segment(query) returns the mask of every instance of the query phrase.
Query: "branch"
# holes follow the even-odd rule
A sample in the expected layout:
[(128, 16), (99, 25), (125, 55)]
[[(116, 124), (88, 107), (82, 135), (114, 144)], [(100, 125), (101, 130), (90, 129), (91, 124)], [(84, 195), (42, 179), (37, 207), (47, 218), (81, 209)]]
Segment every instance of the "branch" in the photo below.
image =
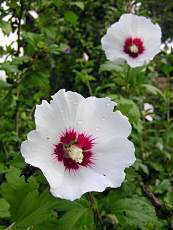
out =
[(143, 182), (141, 182), (141, 186), (144, 193), (146, 195), (153, 205), (154, 206), (156, 207), (154, 208), (162, 208), (164, 205), (151, 191), (150, 192), (146, 185), (145, 186)]
[(18, 23), (17, 38), (17, 45), (18, 45), (17, 49), (16, 56), (19, 56), (20, 52), (20, 46), (21, 48), (20, 41), (21, 28), (21, 24), (23, 15), (24, 6), (22, 0), (20, 2), (20, 14), (18, 19)]
[(164, 203), (151, 192), (143, 182), (140, 183), (143, 191), (147, 198), (148, 198), (155, 208), (157, 215), (162, 218), (167, 218), (172, 216), (173, 214), (172, 210), (168, 209)]
[[(21, 25), (23, 14), (24, 4), (23, 6), (22, 0), (20, 2), (20, 14), (18, 19), (18, 23), (17, 38), (17, 49), (16, 56), (19, 56), (20, 54), (20, 46), (21, 48), (20, 42), (21, 26)], [(15, 128), (17, 136), (19, 135), (19, 118), (18, 103), (16, 106), (15, 121)], [(17, 98), (19, 98), (19, 89), (17, 92)]]

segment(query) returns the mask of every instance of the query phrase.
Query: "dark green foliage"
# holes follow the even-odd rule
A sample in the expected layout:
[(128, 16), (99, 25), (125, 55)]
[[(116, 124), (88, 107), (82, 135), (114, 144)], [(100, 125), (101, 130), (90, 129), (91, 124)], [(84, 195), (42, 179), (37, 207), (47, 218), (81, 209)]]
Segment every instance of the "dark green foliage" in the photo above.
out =
[[(107, 61), (101, 48), (101, 38), (109, 25), (117, 20), (122, 13), (126, 12), (129, 7), (130, 1), (111, 0), (107, 1), (99, 0), (74, 1), (64, 0), (23, 0), (17, 1), (11, 0), (5, 1), (1, 0), (0, 5), (0, 27), (7, 36), (11, 31), (18, 30), (18, 46), (17, 51), (11, 46), (3, 48), (0, 40), (0, 55), (12, 55), (12, 61), (6, 60), (0, 64), (0, 69), (6, 71), (7, 81), (0, 80), (0, 223), (0, 229), (21, 229), (52, 230), (56, 229), (71, 230), (96, 230), (96, 225), (93, 214), (88, 203), (88, 194), (84, 195), (79, 201), (72, 202), (54, 198), (49, 192), (47, 183), (40, 171), (31, 167), (25, 168), (25, 163), (20, 154), (20, 145), (30, 130), (34, 128), (33, 116), (36, 104), (40, 103), (43, 98), (49, 100), (51, 95), (62, 88), (79, 92), (84, 96), (94, 95), (100, 97), (110, 97), (118, 103), (117, 108), (128, 117), (133, 127), (131, 138), (135, 144), (137, 161), (130, 169), (126, 170), (126, 179), (120, 189), (108, 189), (103, 193), (95, 194), (96, 199), (103, 222), (102, 227), (106, 229), (152, 230), (173, 229), (173, 81), (173, 56), (164, 51), (155, 58), (148, 66), (131, 69), (127, 80), (128, 65), (116, 66)], [(147, 1), (135, 1), (142, 3), (136, 14), (150, 17), (161, 24), (164, 36), (164, 41), (172, 37), (173, 33), (172, 25), (173, 13), (172, 1)], [(153, 104), (154, 108), (153, 121), (149, 122), (145, 118), (148, 113), (143, 108), (145, 102)], [(28, 11), (35, 10), (39, 16), (36, 20)], [(83, 60), (82, 56), (85, 51), (90, 56), (88, 61)], [(19, 55), (20, 48), (24, 48), (24, 56)], [(6, 22), (3, 17), (10, 14), (10, 19)], [(7, 9), (1, 7), (6, 2)]]

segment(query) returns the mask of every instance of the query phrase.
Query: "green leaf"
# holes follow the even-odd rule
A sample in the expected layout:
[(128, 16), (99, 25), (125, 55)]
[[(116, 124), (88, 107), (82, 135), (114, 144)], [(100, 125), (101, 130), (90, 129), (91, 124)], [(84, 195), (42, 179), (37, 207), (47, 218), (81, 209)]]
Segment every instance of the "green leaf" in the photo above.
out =
[(166, 203), (166, 204), (168, 207), (173, 209), (173, 191), (171, 191), (167, 193), (164, 199), (164, 200)]
[(93, 218), (91, 210), (88, 208), (75, 208), (69, 211), (61, 218), (60, 219), (58, 223), (59, 228), (65, 230), (73, 230), (84, 229), (86, 228), (84, 227), (89, 227), (85, 229), (94, 229), (93, 228)]
[(171, 188), (171, 183), (169, 179), (164, 179), (163, 181), (159, 182), (158, 183), (156, 187), (155, 188), (154, 192), (158, 194), (163, 194), (165, 192), (170, 190)]
[[(110, 205), (110, 209), (113, 214), (115, 214), (118, 219), (120, 226), (125, 227), (132, 227), (148, 230), (147, 226), (152, 226), (154, 227), (157, 222), (158, 222), (155, 211), (154, 207), (144, 198), (142, 197), (134, 197), (132, 198), (124, 198), (113, 202), (108, 205)], [(155, 228), (150, 228), (153, 229)]]
[(16, 154), (16, 155), (13, 159), (9, 161), (10, 165), (17, 168), (24, 168), (25, 164), (24, 160), (21, 154), (19, 153), (20, 154)]
[(63, 2), (62, 0), (52, 0), (53, 4), (58, 7), (62, 6)]
[(37, 190), (35, 190), (33, 191), (28, 193), (24, 200), (23, 201), (20, 205), (15, 215), (16, 225), (21, 227), (35, 225), (39, 224), (45, 221), (45, 219), (50, 218), (51, 218), (51, 214), (50, 209), (54, 207), (55, 203), (53, 202), (57, 201), (46, 191), (39, 195)]
[(60, 52), (64, 52), (65, 50), (69, 48), (70, 47), (66, 44), (62, 43), (60, 43), (58, 47), (58, 49)]
[(142, 84), (142, 88), (144, 88), (147, 92), (152, 94), (157, 95), (157, 94), (162, 95), (162, 93), (159, 89), (152, 85), (148, 84)]
[(161, 165), (161, 163), (156, 161), (155, 163), (154, 161), (152, 162), (153, 161), (149, 162), (149, 164), (152, 168), (160, 173), (163, 173), (164, 171), (164, 167), (162, 163)]
[(65, 20), (70, 23), (74, 26), (76, 26), (78, 22), (78, 15), (77, 15), (72, 11), (65, 11), (64, 16)]
[(149, 170), (147, 166), (148, 165), (143, 164), (141, 160), (137, 159), (135, 162), (134, 166), (137, 171), (141, 171), (147, 175), (149, 175)]
[(163, 65), (162, 70), (168, 77), (169, 75), (173, 70), (173, 66), (171, 65), (165, 64), (166, 65)]
[(123, 70), (122, 66), (113, 64), (112, 62), (108, 61), (107, 60), (104, 64), (100, 65), (99, 71), (100, 73), (105, 71), (109, 71), (109, 72), (113, 71), (120, 72)]
[(5, 199), (1, 198), (0, 199), (0, 216), (1, 218), (8, 217), (10, 216), (10, 212), (9, 211), (10, 205), (9, 204)]
[(70, 5), (74, 5), (81, 9), (82, 10), (84, 10), (85, 7), (84, 2), (78, 1), (74, 2), (71, 2)]
[(140, 117), (140, 112), (136, 104), (132, 101), (128, 99), (123, 98), (121, 97), (117, 107), (121, 112), (129, 118), (130, 123), (132, 123), (134, 127), (135, 128), (136, 128), (138, 132), (141, 132), (142, 130), (142, 123)]
[(59, 54), (63, 52), (63, 54), (65, 50), (69, 48), (70, 47), (66, 44), (61, 43), (60, 45), (52, 44), (47, 48), (49, 48), (49, 52), (53, 54)]
[(28, 183), (26, 183), (23, 176), (20, 176), (21, 172), (20, 170), (13, 167), (10, 167), (6, 174), (6, 180), (8, 181), (1, 184), (0, 192), (4, 199), (6, 199), (10, 205), (11, 214), (12, 218), (14, 218), (21, 204), (29, 192), (34, 190), (38, 188), (38, 185), (34, 177), (30, 177), (30, 178), (28, 181)]
[(28, 87), (28, 89), (30, 89), (29, 87), (30, 85), (34, 85), (34, 86), (42, 89), (43, 90), (44, 88), (44, 96), (46, 92), (49, 88), (49, 83), (48, 85), (49, 79), (49, 73), (47, 69), (41, 69), (41, 68), (38, 70), (34, 70), (36, 71), (31, 72), (30, 76), (27, 76), (29, 77), (25, 79), (25, 83), (24, 81), (23, 84), (24, 88)]
[[(90, 209), (88, 202), (88, 200), (84, 198), (82, 198), (77, 201), (71, 201), (59, 199), (56, 199), (56, 203), (55, 205), (56, 209), (60, 215), (61, 216), (59, 220), (58, 218), (58, 227), (61, 229), (65, 229), (72, 230), (77, 229), (75, 230), (82, 229), (94, 229), (94, 225), (93, 214)], [(63, 215), (60, 214), (65, 214)]]
[(6, 35), (10, 35), (8, 34), (12, 31), (11, 24), (8, 22), (1, 20), (0, 23), (0, 27), (4, 33)]
[(5, 226), (0, 225), (0, 230), (4, 230), (5, 228)]
[(43, 38), (42, 34), (35, 33), (29, 32), (25, 32), (23, 36), (24, 36), (24, 38), (26, 41), (27, 45), (25, 49), (26, 49), (27, 53), (28, 54), (32, 54), (36, 51), (39, 51), (40, 48), (39, 47), (41, 43), (43, 47), (43, 43), (46, 46), (44, 39), (44, 36)]
[(9, 85), (6, 81), (0, 80), (0, 89), (5, 89), (3, 90), (9, 89), (10, 85), (10, 83)]
[(52, 213), (50, 210), (57, 207), (58, 203), (56, 203), (57, 199), (50, 195), (49, 191), (43, 191), (39, 196), (38, 189), (38, 185), (33, 176), (29, 178), (28, 182), (25, 182), (23, 177), (19, 175), (21, 174), (20, 170), (13, 167), (11, 167), (6, 175), (7, 182), (4, 182), (1, 186), (0, 194), (8, 201), (9, 205), (10, 203), (11, 217), (12, 221), (15, 222), (17, 227), (24, 228), (30, 226), (34, 226), (42, 223), (49, 219), (52, 219)]
[(7, 169), (5, 165), (6, 164), (4, 164), (0, 162), (0, 174), (4, 173), (4, 171), (5, 173)]
[(1, 63), (0, 66), (1, 69), (7, 72), (7, 76), (8, 74), (9, 73), (17, 73), (18, 71), (18, 66), (15, 64), (8, 61), (7, 62)]
[(87, 84), (88, 81), (94, 81), (95, 79), (93, 76), (88, 74), (89, 73), (81, 72), (77, 72), (76, 75), (77, 79), (82, 82), (86, 84)]

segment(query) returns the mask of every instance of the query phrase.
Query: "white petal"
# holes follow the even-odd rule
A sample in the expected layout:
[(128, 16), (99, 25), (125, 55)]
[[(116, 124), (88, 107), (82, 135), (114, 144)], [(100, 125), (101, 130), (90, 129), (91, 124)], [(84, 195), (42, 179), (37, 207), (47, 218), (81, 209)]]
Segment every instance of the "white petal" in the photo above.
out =
[(77, 123), (76, 127), (78, 131), (87, 133), (88, 134), (93, 135), (93, 137), (97, 139), (95, 140), (100, 142), (113, 137), (126, 137), (130, 134), (131, 130), (131, 126), (128, 121), (127, 117), (123, 116), (119, 111), (113, 112), (114, 104), (115, 103), (106, 98), (101, 98), (89, 97), (79, 105), (77, 117)]
[(117, 60), (115, 59), (122, 59), (124, 56), (123, 48), (125, 39), (128, 35), (122, 28), (118, 23), (114, 23), (110, 28), (108, 28), (106, 35), (101, 39), (102, 47), (106, 54), (106, 57), (110, 60), (117, 63)]
[(124, 179), (124, 170), (127, 166), (128, 167), (134, 163), (136, 159), (134, 153), (135, 151), (133, 143), (128, 140), (129, 139), (117, 138), (112, 138), (111, 140), (100, 143), (95, 144), (93, 148), (94, 157), (93, 168), (96, 172), (103, 174), (110, 179), (111, 183), (112, 183), (111, 187), (119, 187)]
[[(109, 161), (111, 165), (111, 160), (114, 165), (124, 165), (124, 167), (129, 166), (134, 163), (135, 159), (135, 155), (134, 154), (135, 150), (134, 148), (134, 144), (126, 138), (113, 138), (109, 140), (105, 140), (104, 142), (95, 144), (93, 147), (93, 151), (95, 156), (96, 161), (102, 159), (100, 160), (104, 159), (103, 162), (105, 159), (105, 163), (107, 161)], [(113, 160), (111, 159), (112, 157), (113, 159)]]
[(137, 35), (140, 25), (140, 18), (142, 18), (146, 19), (146, 18), (142, 16), (138, 16), (133, 14), (123, 14), (120, 18), (118, 22), (120, 27), (121, 27), (125, 30), (128, 35), (127, 37), (132, 37)]
[(85, 193), (91, 191), (96, 191), (100, 192), (104, 191), (107, 186), (111, 186), (109, 180), (104, 176), (95, 172), (89, 168), (82, 167), (76, 172), (70, 172), (66, 171), (65, 174), (63, 182), (59, 187), (55, 188), (51, 188), (51, 193), (56, 197), (67, 199), (72, 201), (79, 198)]
[(66, 92), (64, 91), (66, 90), (59, 90), (53, 97), (52, 95), (53, 100), (49, 104), (47, 101), (43, 101), (41, 105), (36, 106), (35, 116), (36, 128), (43, 137), (47, 137), (51, 139), (53, 143), (56, 143), (59, 136), (64, 130), (74, 126), (73, 125), (78, 105), (84, 98), (79, 94), (70, 91)]
[(131, 66), (133, 68), (145, 65), (149, 62), (150, 58), (149, 60), (148, 56), (145, 56), (143, 55), (136, 58), (133, 58), (128, 55), (126, 55), (126, 58), (125, 58), (129, 66)]
[(51, 187), (55, 187), (62, 183), (62, 181), (64, 173), (64, 167), (61, 163), (56, 160), (53, 153), (54, 151), (54, 146), (40, 136), (37, 131), (33, 130), (28, 135), (28, 140), (24, 141), (21, 145), (21, 153), (25, 160), (25, 162), (34, 166), (40, 168), (47, 179)]
[[(140, 37), (143, 40), (145, 49), (143, 54), (139, 55), (139, 57), (137, 61), (143, 60), (149, 60), (153, 59), (156, 54), (160, 52), (161, 40), (161, 29), (159, 25), (157, 24), (153, 24), (151, 20), (146, 18), (142, 16), (136, 18), (136, 28), (134, 31), (134, 33), (136, 37)], [(152, 34), (151, 32), (152, 30)]]
[(43, 100), (41, 105), (37, 105), (36, 108), (35, 113), (35, 117), (36, 129), (43, 137), (48, 138), (54, 142), (52, 143), (55, 143), (59, 133), (61, 132), (61, 130), (65, 129), (65, 124), (60, 113), (56, 113), (54, 109), (50, 105), (48, 102)]
[(76, 117), (76, 113), (79, 105), (85, 98), (79, 94), (74, 92), (69, 91), (65, 92), (65, 90), (59, 90), (56, 94), (52, 96), (53, 100), (50, 103), (51, 105), (57, 113), (61, 113), (62, 115), (62, 117), (66, 125), (66, 126), (73, 127), (74, 121)]
[[(128, 35), (128, 36), (137, 37), (145, 37), (145, 39), (148, 35), (148, 38), (154, 38), (158, 40), (161, 38), (161, 30), (159, 25), (157, 24), (152, 23), (152, 22), (150, 19), (143, 16), (140, 16), (132, 14), (123, 14), (120, 18), (119, 22), (118, 22), (122, 29), (123, 28), (125, 30)], [(152, 34), (151, 32), (152, 30)]]
[[(53, 146), (47, 142), (39, 135), (37, 131), (33, 130), (28, 135), (28, 140), (24, 141), (21, 146), (21, 152), (27, 163), (31, 164), (39, 168), (39, 163), (43, 162), (47, 162), (47, 160), (51, 159), (53, 151)], [(38, 165), (36, 165), (37, 163)]]
[(116, 65), (119, 65), (124, 64), (125, 60), (125, 58), (123, 57), (120, 58), (119, 56), (118, 58), (114, 58), (112, 62)]

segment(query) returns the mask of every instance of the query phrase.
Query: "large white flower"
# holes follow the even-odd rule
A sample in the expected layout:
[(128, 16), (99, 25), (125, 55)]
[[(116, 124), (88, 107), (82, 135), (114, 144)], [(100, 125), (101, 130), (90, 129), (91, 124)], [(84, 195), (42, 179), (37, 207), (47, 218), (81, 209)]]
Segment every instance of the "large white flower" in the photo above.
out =
[(106, 34), (102, 39), (102, 47), (106, 54), (107, 59), (111, 60), (114, 64), (121, 64), (126, 60), (128, 64), (132, 67), (142, 66), (152, 59), (156, 54), (160, 52), (161, 42), (161, 30), (159, 24), (153, 24), (150, 19), (144, 17), (131, 14), (123, 14), (120, 18), (120, 20), (109, 27)]
[(131, 131), (131, 126), (126, 117), (122, 115), (119, 111), (113, 112), (115, 103), (107, 98), (101, 98), (91, 97), (85, 98), (79, 94), (71, 91), (59, 90), (52, 98), (50, 104), (44, 100), (41, 105), (37, 105), (35, 113), (36, 130), (31, 131), (27, 136), (28, 140), (24, 141), (21, 146), (21, 152), (26, 162), (41, 169), (50, 184), (50, 191), (54, 196), (72, 200), (80, 198), (82, 194), (91, 191), (103, 191), (107, 187), (119, 187), (123, 181), (125, 177), (124, 169), (134, 163), (135, 159), (133, 143), (127, 139)]

